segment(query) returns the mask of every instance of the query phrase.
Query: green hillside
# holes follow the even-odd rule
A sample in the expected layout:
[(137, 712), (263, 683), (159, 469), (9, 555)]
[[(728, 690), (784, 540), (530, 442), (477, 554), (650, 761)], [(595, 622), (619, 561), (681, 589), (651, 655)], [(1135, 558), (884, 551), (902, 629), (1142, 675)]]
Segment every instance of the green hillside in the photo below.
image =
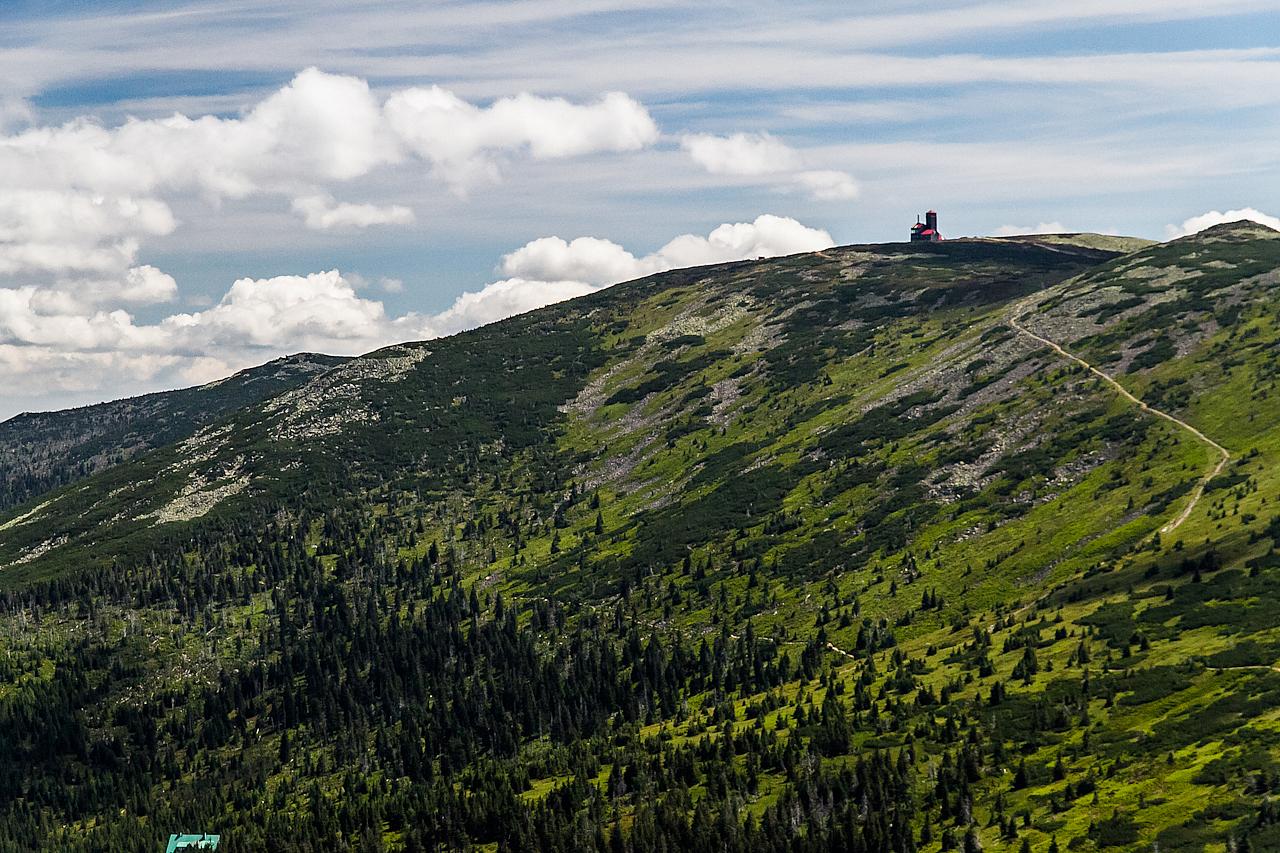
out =
[(1076, 235), (861, 246), (661, 274), (450, 338), (390, 348), (350, 361), (0, 515), (0, 850), (152, 850), (172, 831), (218, 831), (228, 851), (423, 850), (1047, 851), (1280, 849), (1272, 787), (1280, 785), (1280, 407), (1280, 233), (1242, 222), (1164, 244)]

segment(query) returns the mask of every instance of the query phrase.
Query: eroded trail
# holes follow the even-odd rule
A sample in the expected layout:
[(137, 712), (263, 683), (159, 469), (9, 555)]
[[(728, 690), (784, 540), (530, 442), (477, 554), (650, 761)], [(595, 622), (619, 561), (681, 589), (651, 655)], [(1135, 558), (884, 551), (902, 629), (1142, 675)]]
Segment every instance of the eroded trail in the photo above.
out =
[(1151, 406), (1130, 392), (1111, 376), (1053, 341), (1031, 331), (1021, 324), (1021, 320), (1024, 313), (1024, 301), (1017, 304), (1009, 314), (1008, 322), (1016, 331), (1049, 347), (1061, 356), (1082, 366), (1108, 384), (1122, 396), (1147, 413), (1165, 420), (1193, 436), (1216, 451), (1219, 457), (1215, 465), (1200, 479), (1192, 493), (1189, 501), (1177, 516), (1159, 529), (1162, 536), (1173, 532), (1189, 517), (1203, 495), (1207, 483), (1221, 472), (1231, 457), (1230, 452), (1195, 427), (1171, 414)]

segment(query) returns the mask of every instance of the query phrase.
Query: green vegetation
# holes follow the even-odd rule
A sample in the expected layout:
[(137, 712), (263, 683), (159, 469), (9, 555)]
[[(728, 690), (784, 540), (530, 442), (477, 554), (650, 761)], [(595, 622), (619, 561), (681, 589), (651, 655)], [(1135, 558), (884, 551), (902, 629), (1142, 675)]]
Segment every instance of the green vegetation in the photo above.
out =
[[(817, 254), (665, 273), (448, 339), (385, 349), (196, 424), (118, 463), (0, 514), (0, 850), (150, 851), (178, 827), (220, 832), (225, 850), (943, 851), (1280, 850), (1280, 558), (1280, 422), (1273, 413), (1280, 349), (1280, 235), (1237, 224), (1158, 246), (1087, 235), (839, 248)], [(1156, 417), (1011, 323), (1074, 351), (1178, 422)], [(1179, 421), (1203, 431), (1232, 455), (1206, 483), (1220, 456)]]

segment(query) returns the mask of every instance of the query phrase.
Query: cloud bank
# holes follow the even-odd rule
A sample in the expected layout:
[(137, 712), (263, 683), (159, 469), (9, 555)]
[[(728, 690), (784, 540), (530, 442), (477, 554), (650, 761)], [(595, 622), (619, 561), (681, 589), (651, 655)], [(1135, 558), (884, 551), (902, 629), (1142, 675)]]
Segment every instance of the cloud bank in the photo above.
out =
[(363, 79), (308, 69), (238, 117), (172, 115), (156, 119), (131, 118), (113, 129), (82, 117), (58, 126), (37, 127), (0, 137), (0, 274), (84, 272), (125, 274), (145, 239), (169, 234), (178, 226), (168, 200), (193, 194), (215, 203), (261, 195), (292, 198), (291, 208), (312, 230), (353, 229), (413, 223), (415, 213), (406, 206), (335, 201), (327, 187), (361, 178), (384, 166), (417, 163), (456, 194), (499, 179), (504, 165), (517, 158), (550, 159), (638, 150), (658, 140), (658, 128), (643, 106), (623, 93), (610, 93), (590, 104), (521, 94), (478, 107), (438, 87), (400, 89), (381, 100)]
[(827, 231), (807, 227), (793, 219), (765, 214), (748, 223), (721, 224), (705, 237), (689, 234), (678, 236), (653, 253), (638, 257), (611, 241), (590, 237), (583, 237), (568, 241), (552, 236), (535, 240), (502, 258), (501, 269), (504, 274), (533, 280), (574, 280), (598, 285), (636, 278), (670, 269), (758, 257), (769, 257), (823, 249), (834, 245)]

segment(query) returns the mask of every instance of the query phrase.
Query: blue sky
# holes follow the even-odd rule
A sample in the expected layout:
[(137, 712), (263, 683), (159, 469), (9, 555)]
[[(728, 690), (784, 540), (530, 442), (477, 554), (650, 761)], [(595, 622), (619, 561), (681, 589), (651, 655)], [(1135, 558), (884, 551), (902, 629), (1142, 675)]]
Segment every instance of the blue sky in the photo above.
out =
[(0, 387), (0, 416), (203, 381), (295, 349), (359, 352), (397, 338), (443, 334), (676, 263), (902, 238), (917, 212), (936, 206), (946, 237), (1054, 229), (1107, 231), (1164, 239), (1211, 210), (1277, 214), (1280, 16), (1271, 0), (1112, 0), (903, 3), (689, 4), (660, 0), (528, 0), (512, 3), (204, 2), (9, 2), (0, 29), (0, 196), (0, 283), (0, 369), (13, 378)]

